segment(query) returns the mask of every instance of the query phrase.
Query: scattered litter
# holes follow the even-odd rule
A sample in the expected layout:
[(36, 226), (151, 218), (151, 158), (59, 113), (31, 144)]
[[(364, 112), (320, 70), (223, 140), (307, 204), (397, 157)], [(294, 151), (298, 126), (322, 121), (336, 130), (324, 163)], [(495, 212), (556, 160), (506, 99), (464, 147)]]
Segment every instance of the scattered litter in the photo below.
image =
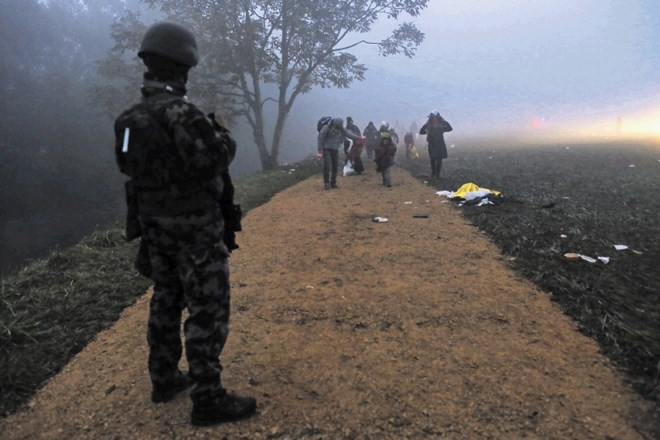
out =
[(628, 249), (628, 246), (626, 245), (619, 244), (615, 244), (614, 247), (617, 251), (619, 251), (623, 250)]
[(388, 219), (383, 217), (377, 216), (373, 218), (373, 221), (376, 222), (380, 223), (384, 223), (388, 222)]
[(583, 260), (590, 263), (595, 263), (599, 260), (606, 264), (609, 262), (609, 257), (598, 257), (598, 259), (595, 259), (589, 256), (580, 254), (578, 253), (565, 253), (563, 257), (570, 261), (574, 261)]
[(305, 287), (307, 288), (305, 289), (315, 289), (315, 287), (311, 285), (309, 285)]
[(483, 198), (476, 206), (478, 207), (486, 205), (493, 205), (495, 204), (486, 198)]
[(430, 203), (430, 200), (425, 200), (425, 203)]
[(562, 235), (561, 233), (560, 238), (567, 238), (567, 235), (563, 234)]
[(413, 214), (413, 218), (427, 218), (429, 217), (429, 213), (425, 212), (418, 212)]
[(643, 255), (643, 252), (635, 250), (636, 249), (631, 249), (631, 251), (638, 255)]
[[(480, 187), (473, 183), (469, 182), (462, 185), (454, 192), (445, 190), (434, 193), (439, 196), (444, 196), (456, 200), (463, 201), (457, 206), (462, 206), (464, 203), (471, 204), (482, 206), (486, 204), (490, 204), (497, 205), (503, 201), (503, 194), (498, 191)], [(489, 203), (479, 203), (486, 199)]]
[(444, 200), (439, 203), (444, 204), (446, 204), (450, 202), (448, 200)]
[(297, 169), (293, 168), (289, 170), (291, 172), (295, 172), (296, 170)]
[(409, 205), (413, 203), (412, 201), (405, 201), (404, 204)]
[(634, 168), (637, 166), (635, 164), (631, 164), (630, 163), (629, 168)]

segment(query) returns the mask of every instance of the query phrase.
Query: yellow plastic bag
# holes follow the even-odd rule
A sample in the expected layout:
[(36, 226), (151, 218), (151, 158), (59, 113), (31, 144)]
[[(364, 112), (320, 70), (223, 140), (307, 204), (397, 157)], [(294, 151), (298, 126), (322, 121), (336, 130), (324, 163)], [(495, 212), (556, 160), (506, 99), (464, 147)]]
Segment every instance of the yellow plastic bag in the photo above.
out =
[(491, 190), (487, 188), (480, 187), (475, 184), (471, 182), (468, 182), (459, 187), (455, 192), (452, 198), (460, 198), (467, 199), (466, 194), (481, 191), (489, 192), (495, 195), (499, 196), (503, 193), (495, 190)]

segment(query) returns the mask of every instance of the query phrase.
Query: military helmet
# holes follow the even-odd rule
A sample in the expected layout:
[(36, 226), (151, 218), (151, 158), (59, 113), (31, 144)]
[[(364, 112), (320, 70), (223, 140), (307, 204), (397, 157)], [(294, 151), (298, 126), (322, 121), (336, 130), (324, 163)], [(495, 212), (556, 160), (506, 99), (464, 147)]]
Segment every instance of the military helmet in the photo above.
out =
[(185, 28), (177, 24), (169, 22), (160, 22), (151, 26), (144, 35), (138, 54), (141, 59), (147, 54), (155, 54), (166, 58), (183, 65), (190, 67), (196, 66), (199, 62), (199, 58), (196, 40), (193, 34)]

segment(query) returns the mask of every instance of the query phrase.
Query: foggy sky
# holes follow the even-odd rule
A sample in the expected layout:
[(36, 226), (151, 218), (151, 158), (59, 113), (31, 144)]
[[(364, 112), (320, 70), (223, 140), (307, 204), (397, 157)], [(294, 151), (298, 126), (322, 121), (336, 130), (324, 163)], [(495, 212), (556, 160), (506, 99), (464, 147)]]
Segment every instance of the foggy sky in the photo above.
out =
[[(660, 89), (658, 74), (660, 66), (660, 3), (656, 0), (465, 0), (458, 2), (433, 0), (421, 16), (411, 19), (427, 36), (412, 60), (400, 56), (383, 58), (370, 46), (355, 51), (369, 69), (366, 82), (355, 84), (350, 91), (314, 91), (337, 102), (369, 100), (373, 103), (351, 111), (369, 120), (376, 117), (369, 108), (390, 109), (383, 118), (422, 119), (434, 108), (469, 131), (495, 131), (511, 129), (529, 129), (536, 120), (536, 128), (554, 129), (602, 120), (614, 122), (617, 116), (630, 120), (659, 107)], [(395, 25), (381, 21), (369, 37), (384, 36)], [(407, 22), (411, 17), (400, 17)]]

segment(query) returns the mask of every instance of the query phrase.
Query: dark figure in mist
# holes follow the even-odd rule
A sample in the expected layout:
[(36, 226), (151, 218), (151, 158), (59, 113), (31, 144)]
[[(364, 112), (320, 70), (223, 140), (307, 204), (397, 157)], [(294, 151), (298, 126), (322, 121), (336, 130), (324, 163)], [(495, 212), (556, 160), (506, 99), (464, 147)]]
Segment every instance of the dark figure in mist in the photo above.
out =
[(365, 138), (365, 146), (367, 154), (367, 157), (369, 160), (373, 159), (374, 150), (376, 146), (380, 141), (380, 136), (379, 132), (372, 121), (370, 121), (367, 126), (364, 130), (363, 134)]
[[(138, 54), (146, 66), (141, 102), (122, 113), (115, 122), (117, 160), (122, 172), (132, 177), (127, 184), (127, 197), (129, 204), (128, 239), (142, 236), (136, 265), (140, 273), (154, 280), (154, 291), (150, 306), (147, 336), (149, 347), (148, 367), (152, 383), (151, 399), (155, 403), (168, 402), (191, 385), (192, 412), (190, 421), (195, 425), (212, 425), (253, 415), (256, 409), (256, 399), (228, 394), (221, 384), (219, 359), (229, 332), (230, 294), (228, 256), (235, 245), (232, 231), (240, 229), (240, 210), (233, 202), (233, 190), (227, 169), (236, 152), (236, 145), (228, 130), (185, 99), (188, 70), (199, 62), (195, 36), (180, 25), (163, 22), (153, 25), (145, 34)], [(180, 333), (183, 308), (188, 308), (189, 315), (184, 325), (185, 341), (189, 372), (182, 372), (178, 366), (182, 352)]]
[[(355, 125), (351, 116), (348, 116), (346, 120), (346, 130), (355, 135), (359, 137), (362, 135), (360, 129)], [(345, 164), (349, 159), (349, 151), (351, 147), (352, 143), (350, 140), (346, 139), (344, 142), (344, 146), (343, 150), (345, 155)]]
[(448, 158), (447, 150), (444, 138), (444, 133), (449, 132), (453, 130), (452, 126), (440, 115), (438, 111), (433, 111), (428, 115), (428, 120), (421, 128), (419, 134), (427, 136), (427, 146), (431, 164), (431, 173), (433, 178), (439, 178), (443, 159)]

